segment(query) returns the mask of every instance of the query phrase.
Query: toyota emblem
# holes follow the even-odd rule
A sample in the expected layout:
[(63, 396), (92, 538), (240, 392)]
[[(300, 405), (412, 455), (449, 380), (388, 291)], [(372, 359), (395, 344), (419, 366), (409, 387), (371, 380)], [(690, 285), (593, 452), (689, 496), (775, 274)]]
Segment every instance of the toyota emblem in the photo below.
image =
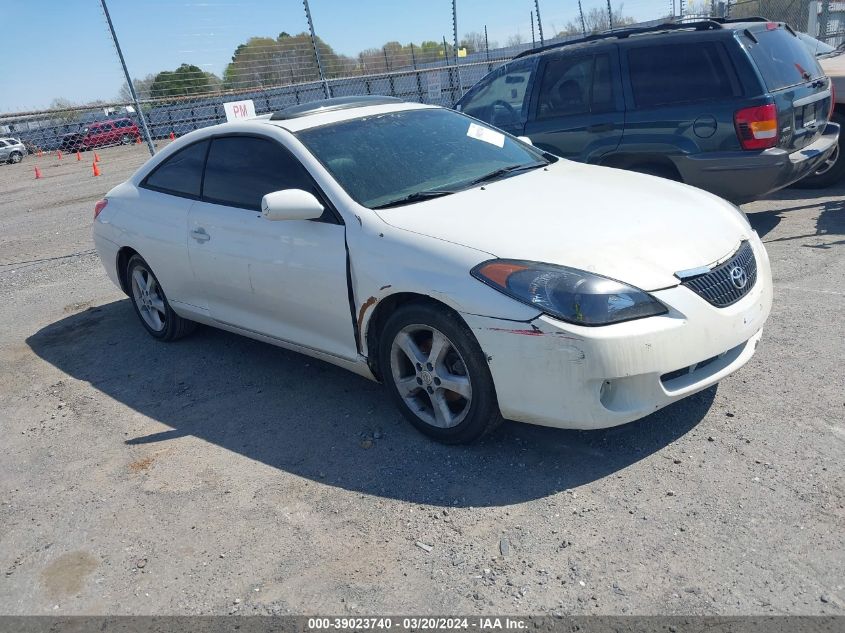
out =
[(741, 290), (747, 285), (748, 281), (747, 273), (742, 267), (738, 266), (734, 266), (729, 272), (730, 277), (731, 281), (735, 288)]

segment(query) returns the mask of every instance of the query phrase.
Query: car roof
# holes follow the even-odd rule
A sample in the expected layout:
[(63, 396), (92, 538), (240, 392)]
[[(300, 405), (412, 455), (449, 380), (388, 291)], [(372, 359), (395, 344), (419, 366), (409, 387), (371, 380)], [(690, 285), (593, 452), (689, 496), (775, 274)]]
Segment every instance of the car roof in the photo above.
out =
[[(394, 112), (439, 108), (439, 106), (410, 102), (406, 102), (393, 98), (384, 98), (370, 99), (363, 97), (357, 101), (321, 100), (299, 106), (295, 109), (283, 110), (277, 113), (260, 116), (250, 120), (257, 122), (280, 127), (294, 133), (307, 129), (365, 117)], [(286, 112), (290, 113), (288, 117), (284, 116)], [(218, 127), (226, 127), (226, 123)]]
[(652, 26), (621, 28), (567, 41), (550, 44), (539, 48), (529, 49), (518, 55), (514, 59), (534, 56), (556, 51), (563, 52), (588, 46), (611, 45), (640, 42), (657, 38), (688, 38), (695, 35), (707, 37), (732, 37), (736, 31), (757, 31), (766, 29), (772, 24), (791, 30), (787, 24), (768, 20), (761, 17), (747, 17), (739, 19), (711, 18), (687, 22), (669, 22)]

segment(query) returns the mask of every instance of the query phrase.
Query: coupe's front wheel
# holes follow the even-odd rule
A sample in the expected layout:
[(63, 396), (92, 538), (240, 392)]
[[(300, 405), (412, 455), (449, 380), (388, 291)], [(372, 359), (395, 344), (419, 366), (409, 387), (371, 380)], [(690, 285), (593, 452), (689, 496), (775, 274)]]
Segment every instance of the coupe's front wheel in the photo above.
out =
[(379, 363), (384, 382), (403, 414), (421, 432), (441, 442), (454, 444), (472, 442), (497, 426), (501, 419), (493, 382), (485, 357), (473, 334), (459, 316), (444, 308), (429, 304), (415, 303), (400, 307), (388, 320), (384, 329), (379, 350)]
[(195, 329), (196, 323), (181, 317), (173, 311), (167, 300), (166, 296), (157, 279), (149, 266), (143, 258), (136, 254), (129, 259), (125, 272), (127, 284), (134, 308), (142, 324), (149, 334), (158, 340), (171, 341), (184, 337)]

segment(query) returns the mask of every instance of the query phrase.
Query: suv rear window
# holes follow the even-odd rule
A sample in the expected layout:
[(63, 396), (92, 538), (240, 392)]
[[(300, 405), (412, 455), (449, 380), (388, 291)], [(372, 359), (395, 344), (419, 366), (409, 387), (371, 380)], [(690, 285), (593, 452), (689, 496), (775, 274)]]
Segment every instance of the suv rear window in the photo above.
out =
[(631, 84), (636, 105), (640, 108), (676, 104), (726, 99), (741, 95), (741, 89), (732, 65), (723, 46), (716, 42), (698, 42), (692, 43), (663, 44), (630, 48), (627, 52)]
[(745, 45), (770, 91), (777, 90), (805, 82), (822, 76), (823, 72), (815, 59), (806, 46), (797, 38), (782, 27), (771, 30), (754, 31), (753, 35), (757, 42), (746, 36)]

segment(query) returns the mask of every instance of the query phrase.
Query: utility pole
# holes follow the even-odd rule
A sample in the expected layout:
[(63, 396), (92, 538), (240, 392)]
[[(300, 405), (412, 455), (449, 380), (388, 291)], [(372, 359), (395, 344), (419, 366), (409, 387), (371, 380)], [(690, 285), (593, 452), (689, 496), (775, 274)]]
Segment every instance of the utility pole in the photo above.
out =
[(607, 7), (609, 23), (609, 30), (613, 29), (612, 15), (611, 4), (611, 0), (607, 0)]
[(530, 20), (532, 39), (532, 49), (536, 47), (535, 33), (534, 28), (534, 15), (533, 11), (531, 12), (530, 13)]
[(314, 28), (309, 5), (308, 0), (303, 0), (303, 3), (309, 29), (312, 45), (314, 50), (317, 67), (320, 80), (323, 84), (324, 92), (326, 98), (331, 97), (331, 92), (323, 71), (321, 60), (319, 52)]
[(151, 156), (155, 155), (155, 147), (143, 113), (140, 104), (132, 79), (130, 75), (115, 32), (105, 0), (100, 0), (101, 5), (110, 31), (113, 42), (117, 52), (138, 117), (141, 123), (142, 130)]

